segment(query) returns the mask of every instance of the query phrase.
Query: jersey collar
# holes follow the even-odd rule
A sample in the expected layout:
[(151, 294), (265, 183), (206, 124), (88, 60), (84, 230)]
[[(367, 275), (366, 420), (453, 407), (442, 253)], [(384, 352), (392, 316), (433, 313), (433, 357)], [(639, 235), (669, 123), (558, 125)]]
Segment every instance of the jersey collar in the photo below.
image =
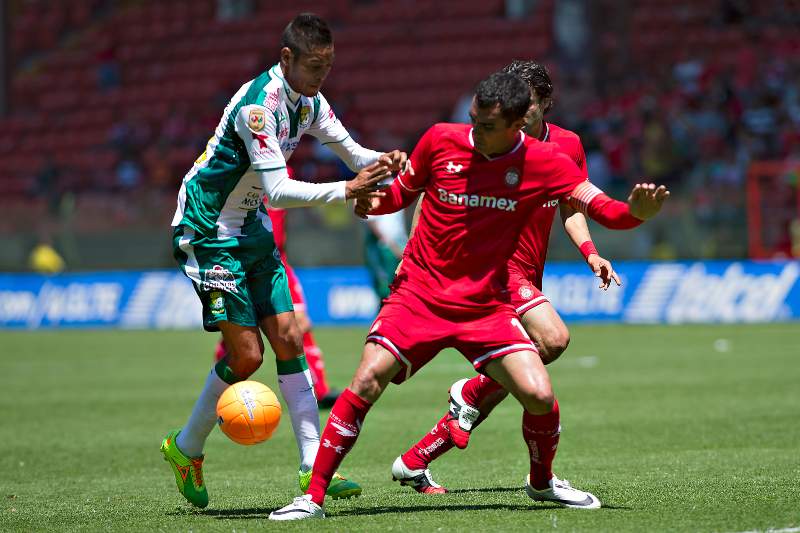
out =
[[(490, 157), (476, 150), (475, 151), (490, 161), (497, 160), (512, 154), (520, 148), (524, 142), (525, 134), (521, 131), (517, 133), (519, 134), (519, 139), (516, 145), (510, 151), (498, 156), (494, 157)], [(473, 128), (470, 128), (468, 136), (469, 143), (473, 150), (475, 149), (473, 138)]]
[(282, 81), (287, 101), (294, 107), (296, 107), (300, 99), (301, 95), (297, 92), (292, 89), (286, 81), (279, 62), (270, 69), (270, 74), (278, 78)]
[(550, 132), (550, 128), (548, 123), (547, 122), (543, 122), (544, 130), (543, 135), (541, 139), (540, 138), (541, 142), (548, 142), (549, 140)]

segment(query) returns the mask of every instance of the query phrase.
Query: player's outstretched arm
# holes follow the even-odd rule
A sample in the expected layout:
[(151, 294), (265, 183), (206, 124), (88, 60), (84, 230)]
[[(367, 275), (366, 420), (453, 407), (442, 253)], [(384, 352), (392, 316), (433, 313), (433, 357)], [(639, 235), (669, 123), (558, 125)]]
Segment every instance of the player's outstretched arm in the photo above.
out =
[(378, 197), (383, 195), (379, 190), (379, 182), (387, 178), (391, 175), (386, 167), (378, 163), (374, 163), (360, 171), (353, 180), (320, 184), (304, 182), (290, 179), (285, 168), (260, 172), (262, 184), (270, 206), (278, 208), (289, 208), (330, 203), (365, 197)]
[(657, 187), (653, 184), (637, 184), (632, 191), (627, 204), (611, 198), (604, 194), (600, 189), (588, 182), (582, 182), (569, 194), (569, 203), (574, 207), (602, 225), (611, 229), (631, 229), (641, 224), (644, 220), (651, 218), (657, 214), (669, 193), (665, 187)]
[(592, 241), (591, 236), (585, 216), (567, 203), (560, 203), (560, 213), (565, 230), (572, 242), (581, 253), (591, 269), (600, 280), (599, 288), (607, 290), (613, 280), (620, 287), (621, 281), (610, 262), (599, 255)]

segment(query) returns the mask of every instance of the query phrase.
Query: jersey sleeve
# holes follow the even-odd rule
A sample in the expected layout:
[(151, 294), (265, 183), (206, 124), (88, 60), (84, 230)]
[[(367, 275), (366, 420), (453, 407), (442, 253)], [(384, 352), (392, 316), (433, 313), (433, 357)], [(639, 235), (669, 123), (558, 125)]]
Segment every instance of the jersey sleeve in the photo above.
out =
[(357, 172), (361, 169), (377, 161), (382, 153), (370, 149), (364, 148), (354, 140), (336, 116), (332, 108), (323, 95), (319, 93), (315, 109), (315, 117), (307, 132), (318, 139), (321, 143), (333, 151), (352, 171)]
[(248, 105), (240, 107), (235, 120), (235, 131), (244, 143), (253, 168), (260, 171), (281, 169), (286, 167), (286, 163), (278, 142), (277, 131), (277, 121), (274, 113), (264, 106), (256, 105)]
[(585, 173), (581, 170), (571, 158), (562, 152), (553, 151), (552, 157), (549, 159), (548, 164), (544, 166), (549, 176), (546, 181), (549, 193), (549, 197), (567, 200), (574, 189), (587, 180)]
[(436, 124), (425, 132), (416, 145), (409, 159), (410, 168), (414, 170), (412, 175), (411, 171), (399, 174), (396, 181), (405, 189), (410, 192), (420, 192), (424, 190), (430, 178), (432, 165), (431, 159), (433, 155), (438, 134)]
[(406, 172), (401, 172), (385, 192), (385, 196), (381, 198), (378, 207), (371, 211), (370, 215), (381, 215), (395, 212), (410, 205), (426, 187), (431, 175), (431, 160), (436, 133), (436, 126), (432, 126), (423, 136), (417, 144), (409, 159), (411, 169)]

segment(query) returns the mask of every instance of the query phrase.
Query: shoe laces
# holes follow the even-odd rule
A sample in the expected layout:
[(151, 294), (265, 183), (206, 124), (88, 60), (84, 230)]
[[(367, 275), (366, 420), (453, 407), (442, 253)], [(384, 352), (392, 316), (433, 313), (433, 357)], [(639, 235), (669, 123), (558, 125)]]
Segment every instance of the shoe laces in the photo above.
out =
[(201, 457), (199, 458), (190, 458), (193, 467), (192, 469), (192, 473), (195, 484), (198, 487), (202, 487), (204, 483), (203, 482), (202, 466), (203, 462), (203, 458)]
[(554, 482), (554, 486), (559, 486), (559, 487), (572, 489), (573, 488), (568, 480), (555, 478)]

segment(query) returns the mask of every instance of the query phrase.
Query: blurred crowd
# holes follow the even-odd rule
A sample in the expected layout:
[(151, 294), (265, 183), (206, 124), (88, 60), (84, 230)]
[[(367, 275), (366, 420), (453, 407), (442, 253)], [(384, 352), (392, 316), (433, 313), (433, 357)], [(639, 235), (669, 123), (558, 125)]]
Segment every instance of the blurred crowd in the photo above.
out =
[[(777, 160), (786, 162), (786, 178), (795, 189), (800, 159), (800, 53), (797, 40), (783, 39), (787, 24), (800, 30), (800, 19), (776, 21), (749, 13), (750, 2), (731, 0), (719, 2), (713, 24), (720, 31), (734, 30), (741, 36), (728, 46), (709, 49), (686, 42), (670, 53), (654, 57), (638, 53), (636, 31), (621, 31), (618, 21), (596, 26), (590, 39), (569, 11), (559, 23), (557, 5), (582, 4), (574, 1), (556, 5), (554, 41), (559, 41), (559, 32), (573, 37), (572, 44), (591, 43), (594, 56), (572, 46), (551, 47), (542, 57), (533, 57), (549, 66), (555, 85), (555, 109), (547, 119), (582, 135), (592, 182), (620, 198), (635, 182), (645, 179), (666, 184), (674, 191), (664, 218), (627, 244), (627, 257), (679, 258), (684, 257), (741, 257), (746, 255), (746, 180), (752, 161)], [(44, 199), (52, 216), (63, 216), (83, 193), (103, 191), (124, 196), (112, 222), (119, 225), (163, 225), (162, 216), (172, 210), (180, 180), (202, 150), (230, 96), (245, 79), (234, 75), (227, 86), (204, 91), (207, 96), (170, 103), (165, 120), (154, 122), (137, 107), (120, 108), (98, 142), (95, 172), (46, 158), (28, 182), (28, 195)], [(411, 151), (418, 135), (399, 134), (388, 129), (363, 128), (358, 95), (333, 87), (323, 90), (350, 132), (366, 146), (389, 149), (398, 146)], [(292, 160), (298, 176), (334, 180), (351, 174), (329, 151), (310, 141), (300, 146)], [(105, 34), (95, 44), (93, 82), (97, 90), (111, 94), (125, 82), (127, 73), (120, 72), (120, 51), (112, 35)], [(310, 227), (325, 224), (340, 228), (354, 222), (324, 211), (310, 215)], [(428, 121), (465, 120), (463, 102), (452, 102)], [(538, 9), (536, 0), (507, 4), (507, 16), (524, 19)], [(246, 16), (254, 2), (237, 2), (237, 11), (217, 11), (228, 17)], [(275, 50), (268, 49), (249, 59), (263, 67), (275, 59)], [(95, 12), (110, 9), (108, 2), (94, 1)], [(157, 210), (158, 216), (149, 216), (136, 205)], [(92, 14), (82, 12), (77, 24), (85, 24)], [(30, 56), (34, 58), (44, 51), (33, 47)], [(24, 69), (25, 56), (15, 63)], [(614, 5), (604, 0), (597, 5)], [(771, 29), (780, 26), (777, 36)]]

